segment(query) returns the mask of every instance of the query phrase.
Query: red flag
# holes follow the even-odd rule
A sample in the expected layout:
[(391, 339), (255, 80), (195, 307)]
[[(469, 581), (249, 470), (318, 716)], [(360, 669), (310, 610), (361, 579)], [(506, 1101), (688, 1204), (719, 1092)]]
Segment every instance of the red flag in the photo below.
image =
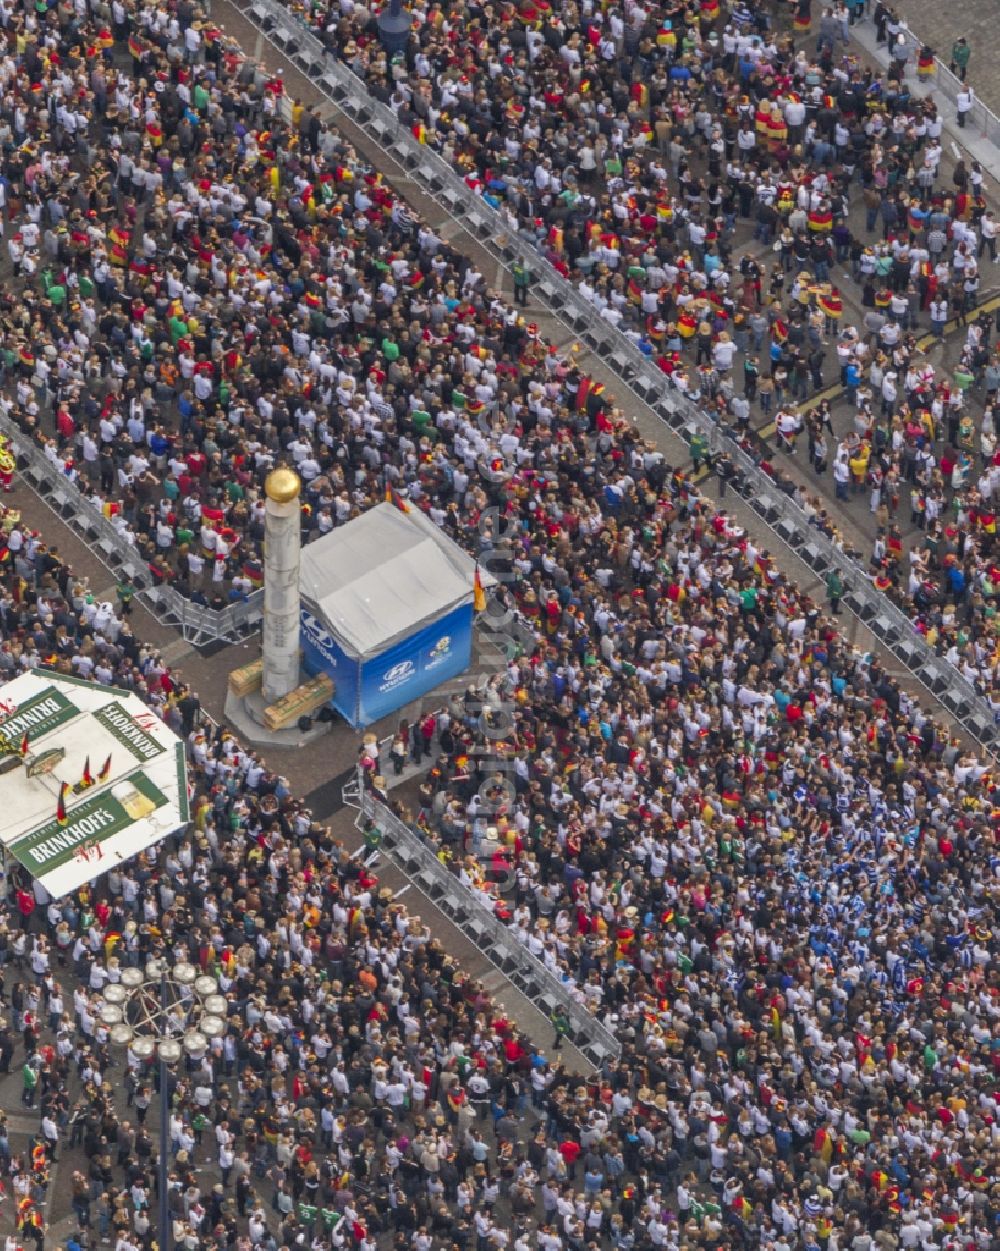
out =
[(27, 754), (29, 746), (29, 736), (26, 731), (21, 741), (20, 748), (20, 754), (23, 756)]
[(98, 780), (102, 782), (106, 781), (110, 775), (111, 772), (112, 756), (110, 752), (102, 767), (98, 776)]
[(81, 780), (81, 789), (89, 788), (94, 784), (94, 780), (90, 770), (89, 753), (85, 759), (83, 774)]

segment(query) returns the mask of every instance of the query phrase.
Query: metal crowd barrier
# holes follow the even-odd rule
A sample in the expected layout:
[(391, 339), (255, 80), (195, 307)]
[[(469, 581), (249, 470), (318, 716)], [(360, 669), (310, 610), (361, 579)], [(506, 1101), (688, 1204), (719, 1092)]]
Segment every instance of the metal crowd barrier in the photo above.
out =
[[(419, 142), (388, 108), (370, 96), (362, 80), (343, 64), (295, 17), (274, 0), (254, 0), (240, 7), (245, 17), (270, 44), (299, 68), (337, 109), (374, 137), (383, 151), (456, 223), (465, 227), (497, 262), (509, 270), (517, 260), (536, 276), (531, 294), (605, 362), (628, 391), (651, 409), (679, 435), (697, 428), (718, 448), (726, 433), (712, 417), (675, 389), (667, 376), (622, 333), (610, 325), (533, 246), (507, 232), (496, 210), (475, 194), (437, 153)], [(957, 718), (986, 752), (1000, 754), (1000, 735), (992, 709), (958, 670), (926, 645), (902, 610), (872, 586), (865, 567), (844, 553), (811, 524), (805, 512), (773, 482), (733, 440), (722, 443), (737, 471), (749, 485), (745, 499), (781, 543), (798, 555), (821, 578), (835, 567), (849, 589), (841, 602), (861, 620), (931, 696)]]
[(498, 919), (473, 891), (450, 872), (425, 843), (357, 778), (344, 792), (346, 801), (359, 808), (361, 817), (373, 821), (382, 834), (381, 848), (419, 890), (477, 946), (478, 950), (548, 1019), (558, 1007), (564, 1011), (569, 1023), (569, 1038), (595, 1068), (620, 1055), (621, 1047), (615, 1036), (575, 999), (567, 987), (543, 963), (528, 952), (508, 926)]
[[(973, 105), (968, 115), (966, 126), (972, 136), (978, 135), (1000, 149), (1000, 119), (978, 96), (974, 96)], [(951, 70), (947, 61), (934, 55), (935, 73), (929, 79), (921, 80), (921, 85), (944, 97), (957, 110), (957, 96), (963, 85), (960, 79)], [(924, 44), (907, 25), (900, 25), (898, 33), (903, 35), (909, 55), (906, 74), (915, 76), (919, 53)], [(869, 41), (862, 37), (865, 27), (860, 33), (856, 25), (850, 29), (854, 38), (881, 62), (888, 63), (891, 53), (888, 45), (869, 48)]]
[(259, 627), (263, 612), (263, 591), (257, 591), (247, 599), (218, 610), (193, 603), (172, 587), (156, 584), (148, 567), (137, 550), (117, 531), (112, 523), (78, 486), (69, 480), (20, 429), (6, 418), (0, 415), (0, 429), (10, 440), (16, 454), (19, 471), (36, 492), (117, 577), (128, 576), (135, 587), (137, 598), (161, 620), (179, 630), (186, 641), (196, 645), (244, 640)]

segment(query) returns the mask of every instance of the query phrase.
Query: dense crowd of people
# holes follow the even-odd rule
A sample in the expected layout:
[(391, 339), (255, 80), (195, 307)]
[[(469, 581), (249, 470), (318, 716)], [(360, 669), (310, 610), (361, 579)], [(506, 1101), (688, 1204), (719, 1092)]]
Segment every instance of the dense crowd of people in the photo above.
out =
[[(571, 1141), (598, 1107), (594, 1085), (577, 1085), (557, 1057), (528, 1042), (415, 916), (290, 793), (289, 785), (224, 729), (204, 720), (196, 695), (132, 634), (127, 606), (96, 603), (88, 584), (12, 510), (1, 509), (5, 568), (0, 593), (0, 682), (39, 666), (134, 691), (186, 740), (193, 799), (191, 827), (71, 896), (54, 901), (15, 868), (7, 875), (0, 929), (3, 1017), (0, 1027), (0, 1073), (23, 1072), (23, 1113), (37, 1112), (40, 1129), (26, 1150), (16, 1150), (0, 1117), (0, 1160), (20, 1238), (51, 1247), (44, 1217), (56, 1200), (49, 1191), (52, 1169), (60, 1161), (78, 1231), (65, 1245), (148, 1251), (155, 1241), (157, 1064), (116, 1054), (100, 1016), (102, 987), (155, 957), (189, 960), (216, 976), (230, 1004), (228, 1031), (171, 1077), (169, 1205), (175, 1246), (183, 1248), (355, 1248), (370, 1251), (380, 1246), (501, 1245), (530, 1214), (554, 1143)], [(558, 1138), (535, 1135), (532, 1147), (520, 1126), (529, 1097), (562, 1131)], [(491, 1217), (502, 1183), (517, 1221), (494, 1232)]]
[[(305, 534), (323, 534), (390, 492), (460, 515), (468, 482), (510, 449), (490, 426), (524, 380), (543, 391), (568, 364), (549, 356), (528, 316), (501, 302), (472, 263), (434, 235), (315, 111), (290, 98), (280, 75), (264, 76), (197, 10), (128, 10), (118, 24), (84, 7), (64, 29), (15, 11), (4, 30), (10, 91), (2, 176), (13, 283), (0, 297), (4, 410), (143, 554), (155, 578), (217, 608), (261, 585), (262, 477), (279, 456), (292, 458), (306, 485)], [(494, 25), (473, 5), (415, 8), (407, 52), (387, 59), (368, 9), (311, 6), (305, 19), (429, 143), (437, 144), (499, 208), (688, 394), (735, 428), (768, 473), (774, 458), (757, 447), (756, 416), (775, 421), (775, 444), (808, 460), (848, 498), (858, 483), (884, 503), (885, 554), (868, 569), (873, 584), (912, 606), (917, 627), (990, 691), (995, 660), (992, 402), (997, 364), (984, 329), (955, 377), (907, 388), (904, 378), (927, 376), (914, 343), (977, 301), (979, 255), (995, 255), (995, 228), (976, 165), (942, 176), (941, 119), (897, 76), (872, 74), (847, 53), (842, 9), (817, 12), (813, 41), (770, 19), (768, 6), (737, 7), (726, 24), (708, 3), (689, 21), (683, 6), (632, 7), (619, 14), (507, 5)], [(909, 504), (914, 526), (949, 512), (962, 542), (922, 542), (912, 570), (898, 556)], [(803, 413), (802, 403), (837, 382), (859, 412), (843, 444), (823, 407)], [(849, 267), (864, 321), (846, 329), (837, 266)], [(955, 472), (972, 426), (974, 473)], [(752, 228), (771, 258), (735, 246)], [(472, 450), (456, 432), (470, 416), (478, 424)], [(810, 502), (819, 526), (835, 529), (820, 502)], [(891, 40), (895, 15), (880, 9), (879, 26)], [(384, 456), (385, 439), (407, 456)]]
[[(135, 10), (115, 4), (12, 11), (5, 19), (0, 137), (10, 261), (20, 282), (0, 295), (7, 411), (143, 552), (156, 575), (205, 600), (244, 594), (260, 580), (261, 482), (272, 464), (294, 462), (306, 486), (305, 530), (321, 533), (389, 494), (422, 508), (505, 577), (493, 607), (509, 613), (519, 642), (503, 682), (398, 737), (438, 756), (408, 819), (622, 1042), (622, 1058), (587, 1080), (570, 1077), (553, 1038), (527, 1040), (377, 878), (378, 864), (351, 857), (250, 750), (201, 720), (196, 699), (131, 632), (128, 586), (108, 605), (12, 513), (3, 514), (0, 676), (44, 663), (137, 691), (186, 737), (195, 786), (192, 830), (68, 900), (50, 901), (9, 880), (2, 1058), (23, 1068), (24, 1102), (41, 1116), (32, 1156), (9, 1161), (22, 1233), (44, 1246), (45, 1176), (53, 1153), (82, 1151), (72, 1206), (84, 1236), (124, 1251), (151, 1245), (153, 1075), (134, 1055), (116, 1060), (94, 1006), (105, 979), (161, 950), (217, 972), (231, 1005), (226, 1036), (173, 1079), (170, 1202), (179, 1246), (546, 1251), (753, 1245), (781, 1250), (993, 1246), (997, 1219), (995, 895), (997, 799), (995, 775), (836, 628), (837, 584), (826, 608), (790, 586), (766, 551), (642, 437), (570, 353), (554, 352), (463, 257), (416, 219), (343, 139), (251, 65), (192, 3)], [(819, 15), (817, 59), (737, 4), (729, 32), (705, 2), (696, 21), (661, 8), (581, 9), (420, 9), (412, 48), (382, 73), (393, 104), (492, 196), (691, 393), (748, 427), (750, 407), (769, 395), (785, 445), (798, 437), (785, 394), (804, 353), (836, 337), (838, 365), (862, 402), (848, 470), (888, 422), (888, 455), (947, 454), (951, 410), (972, 415), (948, 396), (938, 429), (871, 385), (922, 316), (973, 276), (954, 227), (979, 209), (908, 169), (936, 146), (932, 109), (915, 116), (903, 87), (842, 63), (840, 11)], [(869, 282), (884, 322), (844, 336), (833, 261), (867, 274), (870, 254), (911, 318)], [(925, 631), (982, 659), (993, 625), (981, 583), (956, 608), (923, 606)], [(310, 15), (377, 91), (378, 44), (359, 8)], [(990, 555), (991, 533), (977, 519), (927, 556), (927, 580)], [(854, 178), (877, 196), (885, 247), (852, 242), (842, 198)], [(727, 250), (741, 216), (771, 245), (788, 232), (773, 276)], [(946, 280), (913, 259), (936, 236), (932, 211), (949, 219)], [(847, 490), (873, 491), (871, 455)]]
[[(983, 197), (983, 171), (975, 160), (944, 174), (942, 122), (930, 93), (907, 78), (908, 53), (896, 54), (900, 17), (885, 3), (873, 7), (878, 36), (895, 52), (888, 75), (871, 72), (848, 50), (848, 27), (863, 16), (864, 4), (834, 4), (813, 10), (815, 43), (795, 38), (811, 22), (783, 23), (768, 4), (736, 5), (721, 19), (718, 4), (632, 4), (608, 13), (589, 5), (508, 2), (496, 10), (455, 0), (413, 8), (409, 43), (402, 54), (386, 54), (372, 10), (323, 2), (301, 7), (304, 19), (422, 141), (435, 146), (501, 214), (508, 229), (527, 240), (694, 399), (715, 405), (720, 395), (738, 424), (750, 431), (756, 411), (775, 420), (777, 445), (792, 452), (798, 435), (807, 435), (810, 468), (837, 481), (837, 497), (848, 499), (857, 480), (890, 514), (879, 521), (890, 551), (870, 568), (872, 582), (915, 610), (918, 628), (988, 692), (993, 688), (996, 659), (993, 559), (994, 384), (981, 406), (969, 387), (998, 366), (984, 325), (952, 375), (927, 386), (927, 366), (915, 350), (921, 327), (937, 334), (975, 309), (982, 284), (979, 259), (995, 261), (998, 226)], [(945, 514), (965, 542), (921, 544), (910, 570), (897, 552), (897, 531)], [(827, 410), (800, 411), (805, 401), (838, 381), (859, 414), (846, 442), (835, 438)], [(734, 234), (748, 224), (771, 258), (739, 255)], [(841, 268), (864, 320), (844, 330)], [(976, 470), (952, 472), (965, 453)], [(967, 64), (968, 44), (958, 40), (959, 62)]]

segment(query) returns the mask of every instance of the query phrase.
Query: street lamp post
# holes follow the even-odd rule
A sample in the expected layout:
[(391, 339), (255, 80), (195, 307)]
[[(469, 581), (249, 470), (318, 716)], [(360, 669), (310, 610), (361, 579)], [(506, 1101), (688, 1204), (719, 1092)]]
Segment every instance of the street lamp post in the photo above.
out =
[(184, 961), (170, 966), (164, 958), (151, 958), (143, 969), (129, 967), (122, 971), (119, 983), (107, 983), (102, 992), (101, 1021), (109, 1027), (110, 1040), (118, 1046), (130, 1046), (134, 1055), (142, 1061), (156, 1059), (159, 1065), (160, 1101), (160, 1146), (158, 1170), (159, 1226), (159, 1251), (169, 1251), (172, 1242), (168, 1197), (168, 1173), (170, 1096), (170, 1069), (186, 1051), (191, 1056), (204, 1054), (210, 1039), (223, 1035), (226, 1025), (227, 1001), (219, 992), (216, 977), (200, 973), (195, 965)]

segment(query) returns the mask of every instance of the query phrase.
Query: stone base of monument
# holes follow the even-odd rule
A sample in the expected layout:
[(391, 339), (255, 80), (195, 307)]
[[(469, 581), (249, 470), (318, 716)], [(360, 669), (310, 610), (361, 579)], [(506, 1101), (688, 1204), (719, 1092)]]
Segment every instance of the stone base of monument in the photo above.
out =
[(330, 731), (335, 723), (331, 721), (314, 721), (309, 730), (301, 730), (296, 722), (283, 729), (269, 729), (264, 718), (269, 706), (259, 689), (239, 696), (228, 689), (224, 707), (225, 716), (242, 737), (256, 745), (294, 748), (301, 747), (313, 742)]

